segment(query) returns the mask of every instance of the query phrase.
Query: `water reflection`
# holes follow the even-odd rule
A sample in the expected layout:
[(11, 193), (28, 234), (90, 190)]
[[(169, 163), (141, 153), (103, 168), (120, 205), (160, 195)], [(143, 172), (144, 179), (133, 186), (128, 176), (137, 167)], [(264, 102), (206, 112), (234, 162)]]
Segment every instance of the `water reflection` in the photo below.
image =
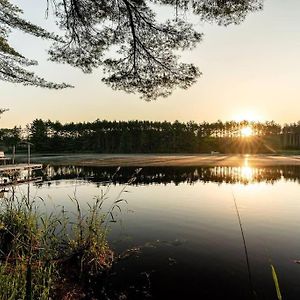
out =
[[(299, 265), (293, 262), (300, 259), (300, 241), (297, 237), (300, 231), (299, 215), (300, 211), (299, 167), (287, 166), (266, 167), (262, 168), (253, 167), (245, 160), (244, 165), (237, 167), (187, 167), (145, 168), (138, 174), (136, 182), (128, 188), (129, 193), (122, 195), (126, 199), (116, 217), (117, 223), (112, 223), (109, 233), (109, 241), (116, 253), (122, 253), (128, 249), (141, 247), (142, 251), (138, 256), (129, 258), (116, 267), (114, 276), (108, 280), (113, 291), (130, 291), (133, 286), (140, 291), (145, 284), (145, 274), (149, 274), (150, 290), (154, 299), (192, 299), (201, 289), (201, 297), (207, 299), (276, 299), (276, 293), (270, 269), (270, 259), (276, 267), (285, 299), (299, 300), (300, 291), (299, 282), (300, 270)], [(31, 185), (32, 194), (46, 200), (43, 204), (50, 211), (52, 207), (63, 209), (73, 215), (75, 207), (69, 197), (75, 193), (83, 209), (87, 209), (93, 202), (96, 196), (109, 189), (108, 197), (103, 207), (105, 213), (134, 172), (134, 168), (122, 168), (114, 175), (117, 168), (65, 167), (46, 167), (42, 175), (48, 182), (38, 188)], [(26, 185), (16, 188), (16, 191), (26, 195)], [(114, 186), (103, 186), (104, 181), (116, 183)], [(128, 299), (149, 299), (139, 295)]]
[[(272, 184), (281, 180), (291, 181), (300, 183), (300, 166), (286, 166), (264, 167), (251, 167), (246, 159), (243, 166), (233, 167), (229, 166), (201, 167), (144, 167), (133, 184), (137, 185), (141, 184), (145, 185), (152, 184), (165, 184), (174, 183), (177, 185), (181, 183), (193, 184), (197, 182), (213, 182), (221, 184), (225, 183), (236, 184), (243, 184), (245, 185), (262, 182)], [(116, 174), (116, 168), (112, 167), (89, 167), (63, 166), (50, 166), (45, 169), (43, 173), (43, 179), (47, 181), (66, 179), (74, 179), (76, 178), (98, 183), (109, 182), (122, 184), (127, 182), (135, 172), (135, 168), (131, 167), (127, 167), (121, 168)]]

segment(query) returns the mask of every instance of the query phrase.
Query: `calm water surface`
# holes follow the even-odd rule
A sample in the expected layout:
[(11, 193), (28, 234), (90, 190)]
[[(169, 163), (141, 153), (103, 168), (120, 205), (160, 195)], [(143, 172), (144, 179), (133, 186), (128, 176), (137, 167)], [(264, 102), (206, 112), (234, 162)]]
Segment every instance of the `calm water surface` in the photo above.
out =
[[(300, 259), (300, 185), (300, 167), (286, 167), (252, 168), (245, 163), (244, 167), (234, 168), (219, 167), (207, 168), (196, 167), (180, 168), (145, 168), (139, 173), (135, 182), (127, 187), (122, 196), (128, 203), (122, 203), (122, 213), (116, 211), (117, 224), (112, 222), (109, 237), (110, 243), (116, 252), (120, 253), (133, 247), (140, 247), (141, 252), (116, 265), (114, 273), (107, 284), (116, 295), (124, 294), (129, 299), (277, 299), (270, 264), (275, 266), (284, 299), (300, 299), (300, 265), (294, 262)], [(44, 183), (30, 186), (32, 196), (39, 196), (45, 199), (49, 210), (62, 205), (68, 211), (74, 210), (74, 206), (67, 196), (75, 193), (83, 208), (92, 203), (95, 196), (108, 189), (108, 181), (111, 182), (104, 210), (108, 208), (134, 172), (134, 168), (123, 168), (112, 178), (116, 168), (79, 168), (71, 167), (48, 167), (43, 176)], [(245, 240), (244, 244), (234, 199), (238, 209)], [(17, 187), (19, 192), (26, 192), (26, 186)]]

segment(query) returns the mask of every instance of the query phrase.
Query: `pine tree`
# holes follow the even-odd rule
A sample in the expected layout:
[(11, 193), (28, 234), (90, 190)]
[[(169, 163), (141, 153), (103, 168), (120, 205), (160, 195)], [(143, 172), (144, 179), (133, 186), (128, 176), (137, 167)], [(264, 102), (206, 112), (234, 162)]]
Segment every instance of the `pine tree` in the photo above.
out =
[[(215, 22), (220, 25), (238, 24), (243, 21), (249, 12), (261, 10), (263, 0), (113, 0), (46, 0), (48, 4), (47, 13), (54, 13), (62, 35), (59, 37), (21, 18), (22, 11), (7, 0), (0, 0), (0, 80), (51, 88), (63, 88), (69, 85), (51, 83), (26, 70), (26, 66), (35, 65), (36, 61), (29, 60), (23, 56), (8, 43), (8, 36), (11, 29), (17, 29), (38, 37), (53, 40), (53, 45), (49, 51), (50, 59), (56, 62), (66, 63), (79, 68), (88, 73), (92, 72), (95, 68), (102, 67), (105, 73), (102, 80), (114, 89), (123, 90), (129, 93), (139, 93), (144, 99), (149, 100), (168, 96), (177, 87), (186, 89), (192, 85), (201, 74), (198, 68), (192, 64), (180, 62), (178, 52), (193, 49), (202, 40), (202, 34), (196, 31), (187, 18), (182, 17), (184, 11), (188, 11), (199, 17), (201, 21)], [(175, 10), (174, 18), (163, 21), (158, 21), (160, 14), (159, 9), (161, 5), (167, 5)]]

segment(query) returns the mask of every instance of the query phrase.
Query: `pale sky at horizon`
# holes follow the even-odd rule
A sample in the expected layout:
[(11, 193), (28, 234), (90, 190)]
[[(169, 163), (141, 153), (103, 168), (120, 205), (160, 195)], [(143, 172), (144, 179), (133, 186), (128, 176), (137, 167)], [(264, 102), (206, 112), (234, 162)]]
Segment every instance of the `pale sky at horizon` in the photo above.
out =
[[(74, 89), (56, 91), (13, 84), (0, 81), (0, 107), (10, 108), (9, 112), (5, 113), (0, 121), (0, 127), (11, 127), (15, 125), (24, 125), (36, 118), (58, 120), (62, 122), (93, 121), (97, 118), (111, 120), (152, 120), (185, 121), (194, 120), (195, 122), (223, 120), (252, 116), (265, 120), (274, 120), (279, 123), (292, 122), (300, 120), (299, 82), (300, 76), (300, 0), (266, 0), (264, 10), (258, 13), (250, 14), (242, 25), (225, 27), (207, 24), (197, 24), (197, 30), (205, 34), (203, 42), (193, 51), (184, 53), (183, 60), (195, 63), (203, 73), (196, 84), (186, 91), (178, 89), (169, 97), (150, 102), (139, 99), (138, 95), (130, 95), (120, 91), (114, 91), (101, 82), (101, 70), (97, 71), (90, 75), (83, 74), (81, 71), (65, 65), (60, 65), (47, 61), (46, 47), (50, 43), (19, 33), (14, 33), (10, 40), (17, 49), (26, 56), (40, 61), (38, 66), (31, 69), (48, 80), (59, 82), (66, 82), (76, 85)], [(21, 3), (27, 18), (47, 28), (52, 28), (51, 21), (43, 19), (46, 1), (34, 0), (27, 1), (15, 0), (14, 3)]]

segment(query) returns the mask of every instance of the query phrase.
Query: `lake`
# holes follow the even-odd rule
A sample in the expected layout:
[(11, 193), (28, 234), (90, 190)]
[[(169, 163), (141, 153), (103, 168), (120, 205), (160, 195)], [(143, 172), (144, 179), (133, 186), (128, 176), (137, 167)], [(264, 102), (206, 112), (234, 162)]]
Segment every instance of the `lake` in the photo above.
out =
[[(126, 199), (114, 213), (115, 223), (110, 223), (109, 242), (116, 253), (122, 253), (129, 249), (135, 249), (134, 254), (116, 264), (105, 285), (112, 299), (277, 299), (271, 268), (273, 264), (277, 274), (283, 299), (300, 299), (300, 264), (296, 263), (300, 260), (300, 185), (300, 166), (282, 166), (254, 168), (247, 164), (241, 167), (147, 167), (142, 169), (131, 184), (126, 184), (135, 175), (135, 168), (125, 167), (117, 171), (114, 167), (69, 167), (49, 166), (43, 171), (43, 182), (29, 185), (31, 197), (42, 197), (45, 201), (47, 210), (58, 210), (62, 207), (71, 213), (75, 208), (68, 196), (76, 196), (84, 210), (103, 191), (107, 193), (104, 210), (108, 210), (112, 202), (122, 190), (121, 198)], [(27, 193), (27, 185), (19, 185), (16, 193)]]

